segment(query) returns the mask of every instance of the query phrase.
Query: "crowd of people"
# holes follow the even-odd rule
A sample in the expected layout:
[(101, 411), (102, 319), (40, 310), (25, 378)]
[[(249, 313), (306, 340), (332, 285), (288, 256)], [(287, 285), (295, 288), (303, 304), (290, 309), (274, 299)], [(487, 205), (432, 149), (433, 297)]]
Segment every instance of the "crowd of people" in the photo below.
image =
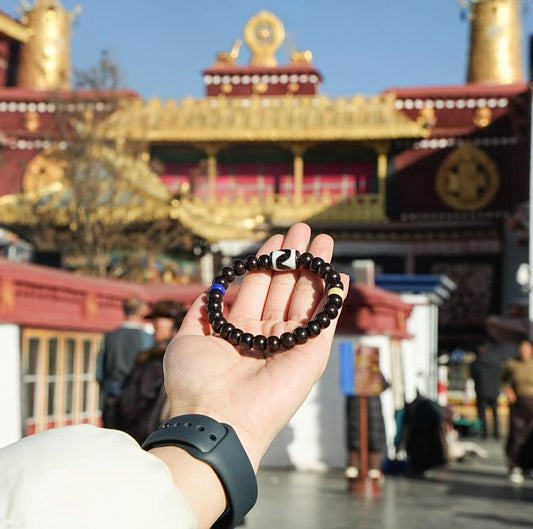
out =
[[(134, 297), (125, 300), (123, 305), (125, 320), (121, 326), (105, 334), (98, 360), (98, 370), (97, 377), (102, 390), (102, 408), (103, 427), (113, 428), (126, 432), (141, 444), (156, 427), (168, 418), (170, 411), (164, 387), (163, 359), (167, 346), (180, 327), (186, 312), (182, 304), (172, 300), (162, 300), (154, 304), (152, 310), (148, 312), (148, 307), (140, 298)], [(151, 322), (151, 334), (144, 327), (144, 322)]]

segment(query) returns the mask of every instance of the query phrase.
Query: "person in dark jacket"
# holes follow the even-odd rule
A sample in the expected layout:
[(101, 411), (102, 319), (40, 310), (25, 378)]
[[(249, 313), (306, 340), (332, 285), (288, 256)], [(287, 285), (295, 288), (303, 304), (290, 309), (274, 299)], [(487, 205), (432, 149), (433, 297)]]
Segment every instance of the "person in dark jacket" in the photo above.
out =
[(479, 347), (477, 356), (470, 368), (470, 373), (474, 382), (478, 417), (481, 422), (481, 438), (486, 439), (488, 435), (486, 411), (487, 406), (491, 410), (493, 422), (493, 432), (494, 438), (499, 439), (498, 398), (500, 391), (500, 382), (502, 370), (502, 364), (494, 348), (489, 344)]
[(147, 315), (147, 319), (151, 319), (154, 327), (154, 345), (148, 349), (141, 351), (137, 357), (133, 371), (125, 384), (119, 399), (117, 415), (118, 419), (118, 429), (122, 430), (129, 434), (142, 444), (151, 432), (156, 429), (159, 424), (168, 418), (168, 403), (164, 386), (163, 359), (167, 346), (180, 327), (186, 312), (181, 304), (170, 300), (164, 300), (155, 304), (151, 313)]
[(97, 379), (101, 385), (103, 403), (102, 418), (104, 428), (117, 428), (116, 411), (117, 403), (125, 381), (134, 368), (136, 358), (139, 352), (153, 345), (153, 337), (143, 329), (144, 316), (147, 311), (147, 306), (144, 301), (136, 297), (130, 297), (123, 302), (123, 308), (125, 320), (121, 326), (105, 334), (98, 359), (97, 372)]

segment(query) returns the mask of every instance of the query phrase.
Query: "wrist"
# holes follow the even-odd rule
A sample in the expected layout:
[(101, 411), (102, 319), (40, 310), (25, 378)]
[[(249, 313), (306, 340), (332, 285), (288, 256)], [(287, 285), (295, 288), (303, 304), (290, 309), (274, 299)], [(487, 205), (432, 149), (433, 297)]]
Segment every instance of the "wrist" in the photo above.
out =
[[(228, 424), (222, 423), (206, 415), (194, 414), (187, 414), (171, 418), (154, 431), (143, 444), (143, 448), (150, 450), (161, 447), (178, 447), (200, 462), (211, 468), (218, 479), (227, 500), (227, 508), (213, 526), (219, 529), (234, 527), (254, 505), (257, 498), (257, 482), (254, 469), (244, 448), (233, 428)], [(162, 455), (171, 457), (173, 462), (178, 458), (173, 475), (180, 472), (181, 462), (187, 468), (191, 466), (191, 460), (183, 460), (183, 454), (174, 455), (172, 451), (167, 451)], [(209, 482), (214, 479), (213, 473), (203, 468), (203, 477)], [(202, 497), (205, 498), (205, 490), (201, 487), (193, 486), (191, 491), (202, 491)], [(209, 513), (212, 514), (215, 510), (208, 495)], [(215, 501), (215, 507), (220, 507), (220, 501)], [(196, 485), (202, 485), (196, 480)]]
[(199, 406), (187, 407), (186, 409), (182, 404), (173, 406), (171, 402), (171, 412), (170, 416), (174, 417), (191, 414), (205, 415), (221, 423), (230, 425), (234, 430), (248, 457), (256, 474), (261, 461), (272, 439), (268, 439), (262, 442), (261, 441), (265, 436), (254, 433), (231, 418), (225, 415), (221, 411)]

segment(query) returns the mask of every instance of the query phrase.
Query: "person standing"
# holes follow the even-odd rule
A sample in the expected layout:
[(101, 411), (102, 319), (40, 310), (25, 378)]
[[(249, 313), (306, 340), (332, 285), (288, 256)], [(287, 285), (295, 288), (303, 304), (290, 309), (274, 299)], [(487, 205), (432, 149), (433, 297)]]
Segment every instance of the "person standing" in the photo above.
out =
[(125, 319), (121, 326), (105, 334), (98, 360), (97, 377), (102, 389), (103, 401), (102, 419), (104, 428), (113, 428), (117, 426), (116, 418), (117, 404), (124, 382), (134, 368), (136, 358), (139, 352), (153, 345), (153, 337), (142, 328), (144, 317), (147, 307), (144, 301), (137, 297), (131, 297), (124, 300), (123, 307)]
[(533, 433), (533, 345), (530, 340), (525, 339), (520, 342), (518, 349), (518, 357), (507, 361), (504, 367), (502, 378), (506, 395), (510, 405), (510, 417), (509, 434), (506, 447), (509, 469), (509, 478), (511, 482), (519, 484), (524, 481), (523, 470), (526, 465), (524, 458), (527, 454), (526, 447)]
[(180, 303), (170, 300), (164, 300), (156, 303), (150, 314), (145, 317), (153, 321), (154, 333), (154, 345), (138, 354), (132, 373), (125, 382), (117, 403), (117, 428), (129, 434), (141, 444), (160, 423), (169, 418), (170, 412), (164, 384), (163, 359), (167, 346), (180, 327), (186, 312)]
[(474, 382), (478, 417), (481, 422), (481, 438), (486, 439), (488, 435), (486, 408), (489, 407), (492, 413), (493, 425), (493, 434), (495, 439), (499, 439), (498, 398), (500, 390), (500, 382), (502, 370), (502, 365), (494, 349), (490, 344), (479, 346), (476, 358), (470, 368), (470, 373)]

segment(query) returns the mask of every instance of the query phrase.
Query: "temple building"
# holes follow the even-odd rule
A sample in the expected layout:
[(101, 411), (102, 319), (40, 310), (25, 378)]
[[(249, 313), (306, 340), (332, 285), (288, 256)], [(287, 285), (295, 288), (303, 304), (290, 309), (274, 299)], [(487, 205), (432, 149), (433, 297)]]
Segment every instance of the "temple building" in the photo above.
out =
[[(348, 271), (355, 259), (373, 259), (379, 273), (420, 274), (446, 274), (459, 286), (450, 301), (442, 306), (440, 342), (442, 348), (470, 347), (484, 338), (484, 323), (490, 314), (503, 314), (518, 295), (513, 274), (524, 250), (515, 240), (505, 221), (528, 195), (530, 94), (521, 63), (520, 0), (482, 0), (468, 3), (470, 43), (466, 82), (458, 85), (386, 88), (374, 96), (353, 95), (334, 99), (320, 93), (322, 76), (309, 49), (295, 50), (285, 63), (278, 62), (285, 33), (283, 22), (267, 10), (258, 13), (246, 22), (242, 36), (235, 35), (231, 50), (217, 53), (213, 64), (203, 70), (205, 97), (166, 101), (144, 101), (133, 93), (127, 93), (99, 130), (109, 145), (129, 145), (129, 155), (106, 157), (106, 163), (124, 172), (141, 193), (138, 204), (151, 204), (150, 208), (138, 209), (138, 215), (167, 214), (207, 241), (212, 252), (230, 256), (246, 252), (270, 233), (305, 219), (316, 231), (327, 231), (336, 238), (336, 265)], [(39, 1), (21, 22), (1, 14), (0, 27), (4, 88), (0, 88), (0, 129), (4, 146), (0, 180), (0, 222), (7, 227), (25, 222), (44, 192), (59, 213), (69, 202), (56, 184), (60, 174), (47, 157), (46, 121), (55, 111), (49, 92), (68, 88), (68, 45), (41, 55), (46, 46), (37, 43), (37, 35), (57, 43), (54, 32), (68, 38), (65, 10), (55, 1)], [(242, 64), (239, 53), (245, 44), (250, 50), (250, 63)], [(41, 32), (37, 26), (40, 13), (52, 26)], [(43, 63), (33, 72), (29, 57), (36, 55)]]
[[(68, 142), (92, 132), (90, 149), (107, 199), (92, 213), (98, 223), (112, 214), (124, 226), (157, 218), (176, 220), (204, 242), (208, 253), (223, 261), (255, 250), (262, 239), (298, 221), (307, 221), (315, 232), (328, 232), (336, 239), (335, 268), (352, 273), (355, 261), (373, 261), (382, 280), (391, 274), (450, 278), (456, 287), (439, 308), (439, 333), (429, 324), (423, 326), (431, 347), (410, 353), (411, 367), (417, 354), (434, 370), (438, 351), (471, 348), (485, 339), (488, 318), (506, 314), (521, 296), (514, 275), (528, 248), (512, 223), (529, 194), (530, 90), (521, 65), (520, 0), (479, 0), (465, 3), (470, 26), (470, 45), (466, 81), (457, 85), (414, 87), (389, 87), (371, 97), (354, 94), (336, 99), (320, 93), (323, 77), (308, 49), (296, 50), (284, 62), (279, 58), (286, 31), (282, 22), (272, 13), (263, 10), (244, 23), (243, 35), (227, 35), (232, 49), (215, 54), (214, 63), (203, 69), (204, 97), (167, 101), (144, 101), (132, 90), (102, 91), (72, 89), (70, 82), (69, 37), (72, 16), (57, 0), (35, 0), (19, 21), (0, 11), (0, 227), (20, 233), (46, 218), (59, 227), (76, 230), (68, 214), (75, 204), (68, 174)], [(128, 295), (137, 294), (150, 303), (167, 295), (188, 304), (204, 289), (201, 285), (142, 285), (80, 277), (60, 271), (0, 260), (0, 335), (3, 339), (2, 368), (9, 383), (0, 389), (4, 402), (17, 402), (3, 424), (10, 424), (2, 443), (56, 425), (100, 421), (95, 367), (101, 333), (120, 322), (120, 303)], [(338, 332), (347, 340), (359, 335), (374, 334), (397, 361), (394, 370), (399, 371), (412, 307), (392, 293), (352, 284)], [(331, 431), (340, 432), (341, 416), (336, 373), (326, 376), (331, 402), (319, 404), (337, 421)], [(243, 64), (240, 52), (243, 45), (250, 50), (249, 64)], [(404, 406), (401, 397), (393, 405)]]

